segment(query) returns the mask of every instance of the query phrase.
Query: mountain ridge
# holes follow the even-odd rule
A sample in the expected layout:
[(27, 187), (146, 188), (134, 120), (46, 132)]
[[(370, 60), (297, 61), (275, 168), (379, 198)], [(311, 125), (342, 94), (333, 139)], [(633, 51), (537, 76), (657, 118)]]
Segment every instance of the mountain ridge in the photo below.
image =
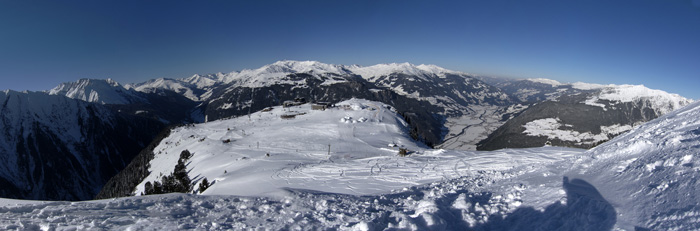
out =
[[(327, 64), (316, 61), (303, 61), (283, 60), (254, 69), (203, 75), (198, 75), (177, 79), (159, 78), (136, 84), (127, 84), (122, 88), (145, 93), (152, 93), (161, 90), (173, 91), (199, 103), (196, 109), (192, 109), (194, 114), (202, 113), (201, 117), (189, 119), (193, 121), (213, 120), (245, 114), (279, 104), (286, 100), (302, 97), (315, 101), (326, 101), (337, 102), (354, 97), (365, 98), (395, 105), (397, 98), (411, 99), (414, 103), (399, 108), (401, 113), (410, 115), (418, 110), (424, 111), (430, 107), (431, 112), (409, 121), (430, 120), (427, 124), (416, 126), (421, 127), (415, 134), (429, 138), (429, 142), (436, 145), (449, 141), (439, 147), (474, 149), (506, 121), (540, 102), (553, 101), (601, 107), (603, 111), (616, 110), (618, 104), (630, 103), (638, 104), (637, 108), (650, 108), (653, 116), (641, 118), (646, 121), (676, 109), (692, 101), (677, 95), (647, 88), (642, 85), (606, 85), (577, 82), (573, 83), (562, 83), (555, 80), (539, 78), (531, 79), (503, 79), (477, 76), (428, 64), (395, 63), (379, 64), (368, 66)], [(615, 126), (637, 125), (641, 119), (628, 123), (623, 123)], [(377, 94), (384, 90), (391, 92), (392, 96)], [(575, 131), (585, 136), (589, 130)], [(519, 147), (499, 144), (495, 147)], [(526, 146), (542, 145), (537, 141)], [(564, 142), (558, 145), (578, 145)]]

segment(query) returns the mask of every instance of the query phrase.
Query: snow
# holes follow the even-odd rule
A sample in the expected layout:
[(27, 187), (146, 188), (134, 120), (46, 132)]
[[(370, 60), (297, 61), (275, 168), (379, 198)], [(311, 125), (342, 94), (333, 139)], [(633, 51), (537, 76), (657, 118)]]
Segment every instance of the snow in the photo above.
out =
[(610, 200), (617, 202), (616, 210), (625, 221), (623, 228), (632, 229), (635, 225), (655, 230), (688, 230), (700, 228), (698, 222), (700, 215), (699, 198), (694, 191), (700, 186), (697, 180), (700, 172), (700, 161), (693, 157), (697, 155), (700, 142), (700, 103), (696, 102), (690, 105), (661, 117), (639, 127), (589, 151), (590, 155), (577, 161), (572, 168), (572, 174), (588, 175), (598, 187), (603, 195), (607, 195)]
[(306, 81), (290, 80), (286, 80), (282, 78), (293, 73), (309, 73), (319, 79), (336, 82), (339, 81), (327, 77), (328, 74), (343, 74), (350, 73), (341, 65), (326, 64), (315, 61), (279, 61), (272, 64), (264, 66), (260, 68), (252, 70), (248, 69), (237, 72), (232, 72), (222, 77), (223, 83), (232, 83), (236, 86), (240, 86), (257, 88), (277, 84), (304, 85)]
[(564, 141), (572, 141), (577, 142), (580, 144), (593, 144), (610, 139), (612, 136), (631, 130), (633, 126), (627, 125), (623, 125), (617, 124), (609, 126), (600, 126), (601, 132), (602, 133), (596, 134), (589, 132), (582, 133), (577, 131), (563, 129), (561, 128), (573, 127), (573, 125), (562, 124), (559, 118), (546, 118), (542, 119), (534, 120), (523, 125), (525, 129), (524, 133), (530, 136), (544, 136), (551, 140), (557, 139)]
[(576, 82), (575, 82), (571, 84), (573, 88), (581, 90), (592, 90), (601, 89), (612, 85), (606, 85), (590, 83)]
[(552, 87), (556, 87), (562, 85), (564, 85), (558, 81), (549, 79), (541, 78), (529, 78), (531, 79), (526, 79), (533, 82), (541, 83), (546, 84), (548, 84), (552, 86)]
[[(216, 183), (202, 195), (182, 194), (156, 195), (83, 202), (21, 202), (4, 200), (0, 206), (0, 229), (120, 229), (202, 229), (213, 230), (236, 229), (322, 229), (367, 230), (403, 229), (416, 230), (511, 230), (515, 228), (521, 230), (695, 230), (700, 229), (700, 199), (695, 192), (700, 186), (700, 160), (697, 155), (700, 144), (700, 103), (695, 103), (638, 127), (588, 151), (553, 147), (502, 150), (491, 152), (436, 150), (427, 149), (407, 138), (402, 121), (379, 103), (352, 99), (326, 111), (310, 111), (307, 105), (289, 109), (275, 108), (272, 112), (178, 128), (156, 148), (158, 153), (150, 168), (154, 173), (171, 171), (180, 150), (187, 149), (195, 153), (188, 165), (190, 176), (206, 177)], [(415, 152), (407, 157), (398, 157), (395, 150), (388, 147), (391, 142)], [(538, 121), (537, 126), (551, 128), (562, 124), (554, 118)], [(340, 123), (346, 117), (368, 119), (362, 123)], [(277, 119), (281, 113), (298, 113), (297, 117), (290, 120)], [(626, 126), (609, 126), (608, 131), (626, 131)], [(327, 153), (328, 142), (332, 145), (330, 157)], [(263, 140), (260, 149), (253, 145)], [(232, 139), (225, 145), (221, 139)]]
[(420, 78), (428, 78), (434, 76), (441, 77), (445, 77), (445, 74), (465, 74), (463, 73), (449, 70), (433, 65), (425, 65), (427, 64), (416, 65), (408, 63), (391, 63), (387, 64), (379, 64), (365, 67), (359, 66), (351, 66), (347, 68), (353, 72), (372, 82), (379, 77), (386, 76), (395, 73), (400, 73), (417, 76)]
[(401, 73), (419, 76), (425, 78), (435, 76), (444, 77), (446, 73), (460, 74), (464, 73), (449, 70), (433, 65), (415, 65), (407, 63), (403, 63), (379, 64), (367, 67), (327, 64), (315, 61), (294, 61), (286, 60), (277, 62), (255, 69), (247, 69), (224, 74), (220, 73), (213, 75), (202, 76), (197, 75), (184, 79), (173, 80), (169, 79), (160, 79), (140, 84), (133, 85), (136, 90), (143, 91), (155, 88), (164, 88), (179, 91), (185, 91), (193, 99), (204, 100), (190, 93), (195, 89), (204, 89), (211, 90), (210, 88), (218, 84), (232, 84), (239, 87), (263, 87), (278, 84), (302, 85), (306, 82), (295, 80), (286, 80), (283, 78), (290, 74), (297, 73), (308, 73), (324, 81), (321, 85), (328, 85), (345, 81), (328, 77), (332, 75), (341, 75), (356, 74), (361, 76), (366, 79), (373, 79), (380, 76), (385, 76), (394, 73)]
[[(186, 149), (193, 153), (190, 174), (217, 181), (205, 194), (230, 194), (246, 196), (272, 196), (283, 195), (286, 187), (314, 190), (321, 188), (327, 192), (359, 195), (385, 193), (398, 188), (459, 176), (465, 171), (483, 168), (478, 163), (482, 161), (493, 162), (474, 152), (457, 152), (428, 149), (408, 136), (405, 122), (384, 104), (358, 99), (338, 103), (337, 107), (322, 111), (311, 110), (309, 104), (287, 108), (277, 107), (268, 112), (258, 112), (251, 115), (227, 120), (216, 121), (189, 127), (178, 128), (155, 149), (156, 155), (150, 168), (151, 173), (135, 192), (138, 196), (142, 192), (145, 181), (157, 180), (161, 174), (166, 175), (172, 171), (180, 152)], [(489, 157), (502, 155), (504, 159), (519, 159), (525, 162), (530, 161), (531, 156), (513, 156), (510, 151), (492, 153)], [(412, 158), (397, 157), (399, 147), (406, 148), (414, 153)], [(504, 162), (483, 169), (509, 169), (512, 163)], [(281, 119), (280, 115), (297, 115), (292, 119)], [(458, 160), (467, 157), (472, 158), (468, 164)], [(420, 169), (421, 174), (415, 175), (416, 169)], [(230, 144), (222, 141), (230, 139)], [(398, 147), (389, 147), (392, 143)]]
[(605, 87), (597, 97), (598, 99), (623, 102), (632, 102), (640, 100), (648, 100), (653, 108), (658, 109), (661, 114), (665, 114), (686, 105), (693, 101), (676, 94), (672, 94), (659, 90), (649, 89), (642, 85), (616, 85), (618, 86)]
[(73, 99), (77, 99), (89, 102), (94, 102), (104, 104), (128, 104), (142, 99), (127, 88), (123, 87), (117, 82), (110, 79), (103, 80), (99, 79), (81, 79), (75, 82), (63, 83), (47, 92), (51, 95), (63, 95)]
[[(526, 134), (587, 142), (595, 142), (611, 134), (626, 133), (589, 151), (550, 147), (523, 149), (507, 149), (489, 152), (450, 150), (480, 136), (476, 135), (458, 139), (440, 149), (429, 149), (409, 137), (405, 122), (385, 104), (357, 99), (339, 103), (337, 107), (322, 111), (311, 110), (310, 104), (287, 108), (277, 107), (268, 112), (257, 112), (247, 116), (177, 128), (155, 148), (156, 155), (150, 166), (151, 174), (135, 189), (138, 196), (143, 190), (143, 184), (171, 172), (181, 151), (186, 149), (195, 154), (186, 165), (196, 184), (205, 177), (214, 184), (201, 195), (183, 194), (156, 195), (83, 202), (53, 202), (0, 200), (0, 229), (10, 230), (93, 229), (145, 230), (154, 229), (328, 229), (379, 230), (384, 229), (449, 230), (469, 228), (474, 230), (537, 229), (634, 230), (638, 227), (659, 230), (685, 230), (700, 229), (700, 198), (695, 195), (700, 175), (698, 152), (700, 145), (700, 103), (694, 103), (678, 111), (671, 111), (691, 102), (676, 95), (632, 85), (602, 85), (574, 83), (573, 87), (579, 89), (603, 89), (585, 102), (604, 107), (598, 99), (626, 102), (645, 100), (668, 114), (634, 129), (629, 125), (602, 126), (602, 134), (574, 133), (556, 117), (533, 121), (525, 125)], [(419, 78), (442, 77), (450, 71), (431, 65), (383, 64), (368, 67), (332, 65), (309, 61), (281, 61), (254, 70), (199, 76), (176, 80), (160, 79), (139, 85), (128, 85), (123, 89), (145, 91), (161, 88), (174, 89), (195, 100), (205, 100), (218, 83), (233, 83), (237, 86), (256, 87), (279, 83), (287, 73), (309, 73), (329, 84), (336, 80), (326, 77), (332, 73), (356, 73), (370, 80), (392, 73), (416, 74)], [(476, 108), (473, 113), (456, 119), (448, 119), (448, 132), (457, 134), (460, 126), (469, 134), (486, 134), (481, 130), (467, 126), (497, 123), (493, 108)], [(78, 81), (78, 86), (58, 86), (52, 92), (104, 103), (120, 100), (87, 87), (92, 83)], [(31, 112), (50, 113), (45, 104), (32, 104)], [(14, 118), (25, 114), (3, 111), (6, 121), (21, 121)], [(3, 172), (12, 173), (17, 164), (6, 159)], [(71, 137), (81, 133), (68, 127), (57, 126)], [(398, 148), (407, 148), (411, 153), (406, 158), (397, 156)], [(104, 81), (106, 89), (119, 88), (116, 82)], [(45, 98), (28, 93), (29, 99), (41, 101)], [(16, 92), (6, 91), (0, 98), (7, 98)], [(290, 119), (282, 119), (279, 115), (295, 115)], [(289, 84), (304, 84), (289, 80)]]
[(19, 140), (30, 140), (36, 137), (34, 128), (39, 128), (47, 134), (62, 134), (55, 138), (68, 149), (66, 154), (75, 160), (83, 171), (88, 171), (88, 166), (84, 165), (85, 161), (75, 150), (85, 146), (85, 136), (80, 127), (92, 117), (87, 113), (94, 113), (92, 116), (102, 119), (104, 123), (111, 124), (115, 118), (107, 111), (99, 107), (93, 107), (90, 112), (86, 109), (87, 103), (56, 95), (50, 95), (45, 92), (19, 92), (11, 91), (0, 92), (0, 100), (3, 104), (0, 111), (0, 125), (5, 133), (0, 138), (0, 165), (0, 179), (11, 182), (19, 187), (27, 187), (30, 194), (28, 198), (43, 193), (44, 176), (23, 173), (43, 171), (39, 165), (29, 164), (30, 170), (20, 168), (25, 165), (19, 161), (24, 161), (32, 163), (36, 161), (45, 161), (33, 154), (23, 157), (15, 155), (5, 155), (9, 153), (19, 153), (19, 150), (24, 148)]
[(600, 92), (594, 94), (586, 99), (582, 102), (588, 105), (600, 107), (605, 110), (609, 109), (599, 100), (604, 100), (623, 103), (634, 102), (643, 104), (655, 110), (658, 115), (663, 115), (684, 106), (694, 101), (676, 94), (668, 93), (660, 90), (650, 89), (642, 85), (614, 85), (610, 84), (600, 89)]

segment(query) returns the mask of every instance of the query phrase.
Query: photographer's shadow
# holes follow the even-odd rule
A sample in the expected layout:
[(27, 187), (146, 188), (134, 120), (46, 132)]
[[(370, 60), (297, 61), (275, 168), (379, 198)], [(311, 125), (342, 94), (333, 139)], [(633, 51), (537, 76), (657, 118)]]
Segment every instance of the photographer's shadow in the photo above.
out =
[(569, 181), (568, 177), (563, 177), (563, 187), (567, 194), (567, 200), (565, 205), (559, 202), (546, 207), (545, 211), (541, 212), (531, 207), (520, 208), (505, 216), (496, 215), (489, 217), (489, 222), (479, 227), (474, 227), (475, 230), (593, 230), (597, 231), (608, 230), (612, 230), (616, 222), (616, 212), (613, 206), (607, 201), (602, 196), (594, 186), (583, 180), (579, 179), (574, 179)]

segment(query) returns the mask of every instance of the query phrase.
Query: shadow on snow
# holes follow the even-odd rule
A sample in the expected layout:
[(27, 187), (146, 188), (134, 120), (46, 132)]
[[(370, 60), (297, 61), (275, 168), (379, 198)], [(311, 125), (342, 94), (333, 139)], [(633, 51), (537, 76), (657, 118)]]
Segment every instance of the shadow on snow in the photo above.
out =
[(583, 180), (579, 179), (574, 179), (569, 181), (568, 177), (563, 177), (563, 187), (567, 195), (567, 200), (565, 205), (559, 202), (553, 204), (546, 207), (544, 211), (539, 211), (531, 207), (520, 208), (504, 217), (502, 216), (493, 216), (489, 217), (489, 222), (478, 227), (468, 228), (470, 230), (555, 230), (612, 230), (616, 222), (616, 212), (613, 206), (607, 201), (602, 196), (594, 186)]

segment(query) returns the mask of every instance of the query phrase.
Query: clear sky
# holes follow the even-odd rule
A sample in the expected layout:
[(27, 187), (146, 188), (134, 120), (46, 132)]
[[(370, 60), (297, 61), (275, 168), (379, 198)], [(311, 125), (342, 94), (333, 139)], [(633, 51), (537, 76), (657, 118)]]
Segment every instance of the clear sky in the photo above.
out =
[(255, 68), (281, 60), (315, 60), (327, 63), (368, 65), (393, 62), (409, 62), (417, 64), (435, 64), (449, 69), (484, 75), (527, 78), (543, 77), (568, 82), (577, 81), (606, 84), (640, 84), (700, 100), (700, 10), (700, 0), (627, 0), (575, 1), (561, 0), (539, 1), (501, 0), (457, 1), (389, 1), (383, 0), (361, 1), (307, 1), (303, 0), (259, 1), (153, 1), (74, 1), (0, 0), (0, 89), (29, 90), (47, 90), (63, 82), (74, 81), (80, 78), (111, 78), (122, 83), (140, 82), (158, 77), (181, 78), (193, 75)]

